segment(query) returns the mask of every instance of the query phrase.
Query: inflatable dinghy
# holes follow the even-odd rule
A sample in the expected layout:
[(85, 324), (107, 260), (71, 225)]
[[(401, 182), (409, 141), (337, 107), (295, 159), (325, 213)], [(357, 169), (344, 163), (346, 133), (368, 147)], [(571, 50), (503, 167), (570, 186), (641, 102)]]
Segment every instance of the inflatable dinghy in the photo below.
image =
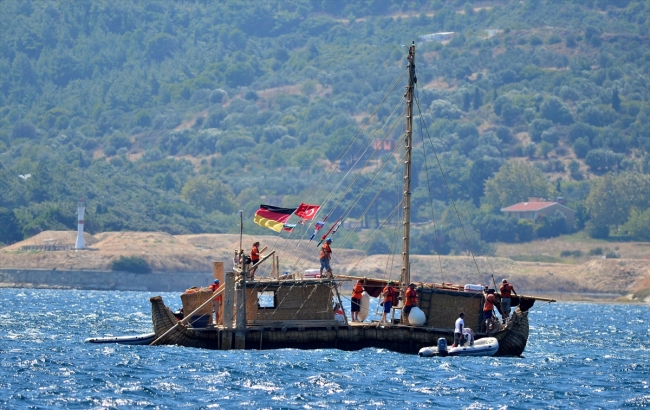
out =
[(86, 344), (87, 343), (103, 344), (112, 343), (132, 345), (149, 345), (154, 341), (156, 337), (155, 333), (151, 333), (147, 334), (128, 336), (109, 337), (93, 338), (89, 338), (85, 339)]
[(498, 340), (493, 337), (487, 337), (476, 340), (473, 345), (466, 344), (466, 345), (455, 347), (447, 347), (446, 339), (442, 338), (438, 340), (438, 346), (427, 347), (420, 349), (418, 354), (422, 357), (443, 356), (493, 356), (498, 351), (499, 345)]

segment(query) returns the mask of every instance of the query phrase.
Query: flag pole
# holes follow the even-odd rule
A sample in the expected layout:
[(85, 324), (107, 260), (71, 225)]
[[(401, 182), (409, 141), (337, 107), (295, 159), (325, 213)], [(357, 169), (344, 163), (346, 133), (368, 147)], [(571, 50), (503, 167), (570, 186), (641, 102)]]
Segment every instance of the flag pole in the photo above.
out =
[(243, 210), (239, 210), (240, 222), (240, 236), (239, 257), (239, 264), (240, 264), (239, 268), (243, 271), (243, 255), (241, 254), (243, 249)]

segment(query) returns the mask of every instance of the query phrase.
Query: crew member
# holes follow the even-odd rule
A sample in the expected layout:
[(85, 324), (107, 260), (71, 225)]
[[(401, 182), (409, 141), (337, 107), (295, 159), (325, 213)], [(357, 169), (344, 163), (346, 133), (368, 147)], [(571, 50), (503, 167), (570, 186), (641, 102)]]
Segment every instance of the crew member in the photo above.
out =
[(383, 308), (383, 312), (381, 322), (387, 322), (387, 314), (391, 313), (391, 308), (396, 301), (396, 292), (393, 287), (393, 282), (389, 281), (386, 287), (382, 290), (383, 300), (382, 304)]
[[(260, 254), (259, 249), (260, 243), (261, 242), (257, 241), (253, 244), (250, 257), (251, 261), (251, 266), (253, 266), (259, 262), (260, 258)], [(257, 267), (254, 268), (249, 271), (249, 275), (250, 279), (254, 279), (254, 275), (257, 269)]]
[(353, 288), (351, 300), (351, 308), (352, 322), (360, 322), (359, 317), (360, 307), (362, 295), (363, 289), (364, 291), (362, 284), (360, 280), (358, 280)]
[(332, 242), (332, 238), (327, 238), (325, 242), (321, 248), (320, 255), (320, 276), (323, 277), (323, 269), (327, 272), (329, 277), (332, 277), (332, 270), (330, 266), (330, 261), (332, 253), (332, 250), (330, 246)]
[(463, 312), (461, 312), (458, 318), (455, 322), (454, 337), (454, 343), (452, 347), (462, 346), (465, 342), (464, 337), (464, 327), (465, 329), (464, 318), (465, 316)]
[(488, 289), (486, 295), (484, 292), (485, 301), (483, 309), (484, 324), (486, 332), (491, 330), (491, 324), (493, 316), (493, 311), (494, 307), (497, 302), (495, 295), (494, 296), (495, 290), (493, 289)]
[(417, 305), (417, 293), (415, 289), (415, 283), (410, 283), (408, 288), (405, 293), (405, 300), (403, 313), (404, 313), (405, 322), (409, 324), (409, 315), (413, 307)]
[[(220, 307), (222, 303), (222, 295), (220, 294), (213, 299), (212, 306), (213, 310), (215, 314), (215, 319), (214, 324), (217, 325), (219, 324), (220, 314)], [(210, 284), (209, 288), (213, 293), (218, 290), (219, 286), (220, 288), (220, 283), (219, 279), (215, 279), (211, 285)]]
[(503, 324), (505, 324), (509, 318), (511, 309), (511, 293), (517, 294), (512, 285), (508, 283), (506, 279), (502, 279), (502, 284), (500, 288), (501, 306)]

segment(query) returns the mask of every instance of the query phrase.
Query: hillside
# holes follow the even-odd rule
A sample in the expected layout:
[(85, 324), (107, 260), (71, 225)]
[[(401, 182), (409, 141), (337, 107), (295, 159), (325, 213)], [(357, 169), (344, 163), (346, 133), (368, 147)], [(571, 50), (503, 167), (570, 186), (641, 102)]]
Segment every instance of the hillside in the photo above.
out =
[[(289, 207), (303, 202), (351, 208), (345, 218), (361, 220), (363, 229), (376, 229), (391, 212), (394, 195), (382, 192), (383, 182), (401, 179), (380, 165), (400, 162), (397, 155), (369, 150), (380, 131), (392, 130), (387, 139), (399, 142), (404, 126), (391, 115), (401, 101), (404, 82), (377, 108), (406, 66), (406, 45), (417, 42), (416, 122), (414, 132), (413, 178), (414, 240), (420, 254), (462, 254), (466, 248), (458, 224), (452, 221), (453, 198), (472, 227), (470, 243), (477, 254), (493, 254), (497, 243), (519, 243), (583, 230), (593, 237), (617, 236), (648, 241), (650, 176), (650, 85), (645, 78), (650, 66), (650, 5), (639, 0), (559, 1), (497, 1), (389, 0), (373, 2), (312, 1), (306, 0), (243, 3), (235, 0), (166, 2), (30, 2), (7, 0), (0, 15), (4, 41), (0, 49), (0, 193), (0, 243), (14, 243), (43, 231), (75, 229), (75, 202), (86, 199), (87, 232), (152, 231), (180, 235), (238, 232), (237, 210), (249, 220), (261, 203)], [(531, 197), (560, 198), (577, 213), (575, 227), (550, 217), (521, 224), (506, 219), (498, 209)], [(332, 196), (349, 170), (361, 176), (348, 195)], [(376, 244), (362, 250), (380, 254), (389, 246), (388, 229), (382, 229)], [(353, 232), (349, 247), (361, 247), (365, 232)], [(338, 156), (359, 130), (359, 138), (345, 156)], [(424, 35), (453, 32), (432, 42)], [(332, 219), (344, 216), (342, 209), (331, 209)], [(255, 235), (269, 234), (255, 225), (249, 231)], [(317, 183), (327, 171), (335, 176)]]
[[(472, 283), (492, 283), (491, 271), (497, 281), (506, 276), (522, 294), (548, 295), (561, 299), (612, 299), (650, 288), (650, 261), (641, 259), (602, 259), (598, 257), (579, 264), (532, 262), (518, 262), (502, 257), (487, 258), (479, 257), (475, 260), (482, 274), (478, 274), (473, 259), (463, 257), (412, 255), (412, 277), (413, 281), (446, 282), (459, 284)], [(239, 247), (239, 236), (230, 234), (174, 235), (162, 233), (142, 233), (134, 232), (104, 233), (86, 237), (90, 249), (85, 251), (21, 251), (22, 246), (42, 244), (45, 239), (65, 243), (73, 243), (75, 232), (48, 231), (22, 242), (0, 249), (0, 268), (26, 269), (101, 270), (110, 269), (110, 262), (122, 256), (138, 256), (146, 260), (155, 272), (210, 272), (212, 260), (226, 261), (226, 268), (230, 266), (233, 251)], [(362, 254), (356, 251), (334, 248), (333, 266), (336, 273), (375, 277), (386, 277), (386, 269), (392, 259), (385, 255), (376, 255), (361, 259)], [(288, 248), (293, 252), (279, 252), (282, 272), (318, 268), (317, 250), (311, 243), (294, 246), (295, 242), (278, 243), (274, 237), (255, 237), (244, 235), (243, 242), (246, 247), (255, 239), (271, 249)], [(270, 267), (259, 269), (259, 276), (269, 275)]]

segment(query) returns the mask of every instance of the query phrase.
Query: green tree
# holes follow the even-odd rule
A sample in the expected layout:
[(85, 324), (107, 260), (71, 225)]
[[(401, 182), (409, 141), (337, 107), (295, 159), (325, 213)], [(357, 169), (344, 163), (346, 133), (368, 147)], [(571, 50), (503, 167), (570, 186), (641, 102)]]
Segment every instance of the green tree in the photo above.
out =
[(544, 175), (539, 169), (529, 165), (525, 162), (517, 161), (509, 161), (504, 164), (494, 176), (486, 181), (485, 186), (485, 196), (481, 204), (489, 210), (494, 212), (498, 211), (502, 208), (524, 201), (529, 197), (541, 197), (545, 198), (555, 196), (554, 186)]
[(469, 92), (468, 93), (467, 91), (463, 93), (463, 110), (464, 112), (468, 112), (470, 110), (471, 104), (471, 98)]
[(650, 241), (650, 208), (644, 211), (640, 211), (635, 208), (631, 209), (629, 218), (623, 226), (623, 230), (630, 236), (635, 239), (645, 241)]
[(541, 105), (540, 110), (542, 117), (552, 121), (556, 123), (567, 125), (573, 123), (573, 117), (571, 113), (564, 103), (556, 97), (551, 97), (543, 102)]
[(218, 180), (213, 178), (203, 177), (197, 177), (189, 180), (184, 186), (181, 192), (181, 197), (191, 204), (207, 212), (211, 212), (216, 210), (226, 214), (234, 212), (236, 207), (234, 194), (229, 186)]
[(481, 100), (480, 91), (478, 87), (475, 87), (474, 91), (473, 102), (473, 108), (474, 110), (478, 110), (481, 106)]
[(586, 199), (585, 204), (594, 225), (614, 227), (622, 225), (629, 219), (633, 208), (642, 213), (650, 207), (650, 175), (625, 172), (617, 175), (607, 174), (596, 182)]
[(23, 239), (22, 231), (22, 227), (15, 214), (14, 211), (9, 209), (0, 207), (0, 227), (2, 227), (0, 230), (0, 243), (9, 244)]
[(617, 87), (616, 86), (612, 92), (611, 103), (613, 109), (618, 112), (620, 109), (621, 100), (620, 99)]
[(143, 258), (138, 256), (122, 256), (117, 259), (112, 261), (111, 266), (111, 270), (116, 271), (128, 272), (137, 273), (143, 273), (145, 274), (153, 272), (151, 268), (147, 261)]

